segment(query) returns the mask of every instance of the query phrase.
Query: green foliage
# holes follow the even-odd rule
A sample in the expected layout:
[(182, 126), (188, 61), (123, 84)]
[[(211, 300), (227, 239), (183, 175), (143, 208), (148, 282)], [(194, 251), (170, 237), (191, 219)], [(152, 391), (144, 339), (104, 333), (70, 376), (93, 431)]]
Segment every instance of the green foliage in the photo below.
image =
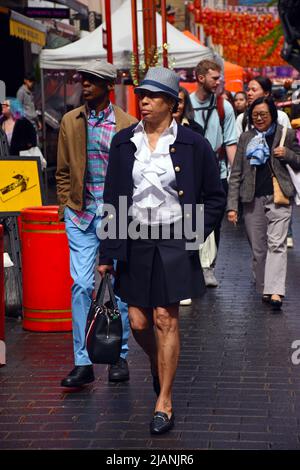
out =
[[(280, 40), (283, 35), (283, 31), (281, 23), (276, 26), (270, 32), (264, 36), (260, 37), (257, 41), (258, 44), (261, 44), (267, 41), (273, 41), (272, 45), (269, 48), (266, 53), (263, 57), (263, 59), (265, 59), (271, 56), (274, 51), (277, 47)], [(278, 5), (278, 0), (270, 0), (269, 4), (268, 2), (268, 7), (274, 6)]]

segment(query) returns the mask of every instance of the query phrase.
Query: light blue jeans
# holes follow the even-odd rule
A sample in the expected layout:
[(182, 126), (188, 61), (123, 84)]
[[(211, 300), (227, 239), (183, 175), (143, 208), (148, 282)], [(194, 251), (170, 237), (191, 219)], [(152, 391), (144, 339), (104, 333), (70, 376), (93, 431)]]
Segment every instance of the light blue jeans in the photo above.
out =
[[(73, 335), (73, 344), (75, 365), (91, 365), (85, 345), (85, 330), (87, 317), (91, 303), (92, 293), (95, 287), (95, 276), (96, 258), (100, 244), (100, 241), (96, 234), (96, 228), (100, 221), (100, 217), (95, 217), (93, 221), (86, 231), (81, 230), (72, 221), (70, 217), (70, 211), (67, 207), (64, 214), (66, 231), (68, 239), (70, 251), (70, 268), (71, 276), (74, 282), (72, 288), (72, 313)], [(124, 303), (116, 296), (122, 320), (123, 330), (121, 357), (125, 359), (128, 352), (128, 342), (130, 330), (127, 304)]]

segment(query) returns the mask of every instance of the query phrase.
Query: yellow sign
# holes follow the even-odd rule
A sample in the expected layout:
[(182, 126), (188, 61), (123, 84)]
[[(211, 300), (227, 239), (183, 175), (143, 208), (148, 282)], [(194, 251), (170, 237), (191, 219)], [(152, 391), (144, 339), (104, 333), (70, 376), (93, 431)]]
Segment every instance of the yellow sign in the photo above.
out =
[(13, 157), (9, 158), (4, 158), (0, 160), (0, 215), (16, 214), (26, 207), (37, 206), (42, 206), (42, 200), (41, 182), (40, 171), (40, 161), (38, 157), (19, 157)]
[(33, 28), (30, 26), (21, 23), (12, 19), (10, 19), (10, 35), (15, 36), (33, 43), (35, 43), (41, 46), (42, 47), (45, 45), (46, 41), (46, 34), (43, 32)]

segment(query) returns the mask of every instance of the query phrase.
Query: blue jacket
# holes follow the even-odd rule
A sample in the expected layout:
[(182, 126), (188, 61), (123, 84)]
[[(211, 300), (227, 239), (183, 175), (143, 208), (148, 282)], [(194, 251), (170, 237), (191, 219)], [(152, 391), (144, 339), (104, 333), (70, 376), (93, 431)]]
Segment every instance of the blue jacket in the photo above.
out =
[[(210, 234), (223, 216), (226, 202), (226, 196), (221, 184), (218, 167), (214, 153), (208, 142), (200, 134), (178, 124), (178, 133), (174, 144), (170, 146), (170, 153), (176, 177), (180, 205), (191, 204), (191, 214), (187, 213), (186, 217), (192, 217), (192, 226), (194, 231), (196, 218), (196, 204), (204, 204), (204, 239)], [(134, 154), (137, 147), (129, 140), (133, 135), (133, 130), (136, 124), (117, 133), (112, 140), (110, 151), (103, 198), (105, 204), (112, 204), (115, 209), (115, 214), (107, 214), (108, 219), (116, 218), (117, 234), (119, 227), (119, 200), (119, 196), (126, 196), (127, 208), (132, 207), (133, 183), (132, 172), (135, 159)], [(100, 264), (111, 264), (111, 259), (126, 260), (127, 256), (127, 240), (118, 237), (102, 239), (100, 246)], [(130, 220), (127, 214), (127, 227)]]

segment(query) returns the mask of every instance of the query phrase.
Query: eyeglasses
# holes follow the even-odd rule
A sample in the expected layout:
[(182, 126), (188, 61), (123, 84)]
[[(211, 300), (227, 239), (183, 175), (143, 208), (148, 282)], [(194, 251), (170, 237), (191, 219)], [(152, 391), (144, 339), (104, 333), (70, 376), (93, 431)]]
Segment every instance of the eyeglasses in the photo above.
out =
[(271, 114), (268, 112), (254, 112), (252, 115), (252, 119), (255, 120), (259, 119), (257, 118), (260, 117), (261, 119), (265, 119)]

